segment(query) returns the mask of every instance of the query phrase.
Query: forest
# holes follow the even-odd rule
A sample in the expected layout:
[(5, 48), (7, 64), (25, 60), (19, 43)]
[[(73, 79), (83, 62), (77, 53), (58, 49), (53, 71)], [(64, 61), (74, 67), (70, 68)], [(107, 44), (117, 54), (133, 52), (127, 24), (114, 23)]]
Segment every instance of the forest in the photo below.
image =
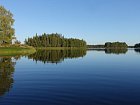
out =
[(34, 37), (26, 39), (25, 40), (25, 44), (30, 46), (37, 47), (86, 47), (86, 41), (78, 39), (72, 38), (66, 38), (60, 34), (55, 33), (49, 34), (43, 33), (45, 34), (39, 35), (36, 34)]
[(105, 44), (105, 48), (127, 48), (129, 46), (124, 42), (111, 42), (113, 43), (109, 42), (106, 42)]
[(135, 44), (134, 48), (140, 48), (140, 43), (136, 44)]

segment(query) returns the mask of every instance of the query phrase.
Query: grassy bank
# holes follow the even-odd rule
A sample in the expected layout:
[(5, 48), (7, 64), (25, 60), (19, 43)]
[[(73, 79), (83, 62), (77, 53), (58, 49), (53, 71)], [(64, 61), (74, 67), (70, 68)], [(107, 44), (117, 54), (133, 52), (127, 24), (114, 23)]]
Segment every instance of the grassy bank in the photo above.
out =
[(37, 51), (35, 50), (86, 50), (86, 47), (39, 47), (35, 48), (30, 46), (24, 45), (20, 45), (16, 46), (18, 45), (14, 46), (16, 45), (13, 45), (9, 46), (0, 46), (0, 56), (7, 56), (11, 55), (9, 56), (22, 55), (31, 54), (35, 52)]
[(82, 49), (86, 50), (86, 47), (38, 47), (35, 49), (39, 50), (37, 49), (50, 50), (84, 50)]
[(36, 51), (35, 48), (29, 46), (25, 46), (21, 45), (23, 46), (0, 46), (0, 56), (7, 55), (21, 55), (33, 53)]

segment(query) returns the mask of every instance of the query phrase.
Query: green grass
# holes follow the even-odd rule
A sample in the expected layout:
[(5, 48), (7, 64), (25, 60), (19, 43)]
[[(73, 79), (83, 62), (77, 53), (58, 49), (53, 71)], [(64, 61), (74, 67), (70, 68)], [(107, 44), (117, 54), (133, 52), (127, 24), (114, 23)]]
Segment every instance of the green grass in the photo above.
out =
[(8, 47), (0, 47), (0, 56), (14, 55), (21, 55), (34, 53), (36, 51), (35, 48), (28, 46), (10, 46)]
[(86, 47), (41, 47), (35, 48), (30, 46), (24, 45), (12, 45), (8, 46), (0, 46), (0, 56), (9, 56), (24, 55), (31, 54), (35, 52), (37, 51), (35, 50), (40, 50), (38, 49), (43, 50), (86, 50)]

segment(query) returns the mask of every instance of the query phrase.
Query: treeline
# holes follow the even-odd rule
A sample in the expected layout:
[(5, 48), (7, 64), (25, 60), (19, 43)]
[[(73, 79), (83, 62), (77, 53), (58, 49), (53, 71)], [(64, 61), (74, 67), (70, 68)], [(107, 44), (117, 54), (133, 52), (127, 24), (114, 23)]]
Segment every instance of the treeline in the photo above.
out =
[(49, 34), (43, 33), (45, 34), (39, 35), (36, 34), (34, 37), (26, 39), (25, 40), (25, 44), (30, 45), (28, 46), (39, 47), (86, 47), (86, 42), (83, 40), (71, 38), (63, 38), (65, 37), (60, 34), (55, 33)]
[(113, 43), (109, 42), (106, 42), (105, 44), (105, 48), (127, 48), (129, 46), (124, 42), (111, 42)]
[(90, 49), (91, 48), (103, 48), (107, 49), (112, 48), (118, 48), (116, 49), (123, 48), (127, 48), (129, 46), (124, 42), (107, 42), (103, 45), (88, 45), (86, 46)]
[(44, 63), (56, 63), (56, 64), (61, 62), (65, 60), (64, 59), (68, 58), (72, 58), (70, 59), (75, 58), (82, 57), (86, 55), (86, 50), (82, 49), (78, 50), (38, 50), (33, 54), (31, 54), (27, 57), (30, 59), (32, 59), (37, 62), (38, 61), (40, 61)]
[(87, 48), (104, 48), (106, 46), (102, 45), (87, 45)]
[(134, 48), (140, 48), (140, 43), (136, 44), (135, 44)]

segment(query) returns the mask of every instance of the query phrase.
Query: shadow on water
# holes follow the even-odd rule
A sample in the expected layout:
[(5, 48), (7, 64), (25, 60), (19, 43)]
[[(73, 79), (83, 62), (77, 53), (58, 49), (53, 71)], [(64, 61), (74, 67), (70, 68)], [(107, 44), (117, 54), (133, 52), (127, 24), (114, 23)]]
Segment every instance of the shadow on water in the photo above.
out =
[(75, 58), (84, 57), (86, 54), (86, 50), (37, 50), (35, 53), (28, 56), (29, 59), (32, 59), (37, 62), (38, 61), (40, 61), (44, 63), (57, 63), (55, 64), (60, 63), (63, 61), (64, 61), (64, 59), (70, 58), (71, 59)]
[(13, 76), (13, 74), (15, 70), (15, 65), (17, 63), (12, 60), (12, 57), (8, 57), (10, 56), (6, 57), (0, 57), (0, 96), (2, 96), (3, 95), (11, 89), (14, 81)]

